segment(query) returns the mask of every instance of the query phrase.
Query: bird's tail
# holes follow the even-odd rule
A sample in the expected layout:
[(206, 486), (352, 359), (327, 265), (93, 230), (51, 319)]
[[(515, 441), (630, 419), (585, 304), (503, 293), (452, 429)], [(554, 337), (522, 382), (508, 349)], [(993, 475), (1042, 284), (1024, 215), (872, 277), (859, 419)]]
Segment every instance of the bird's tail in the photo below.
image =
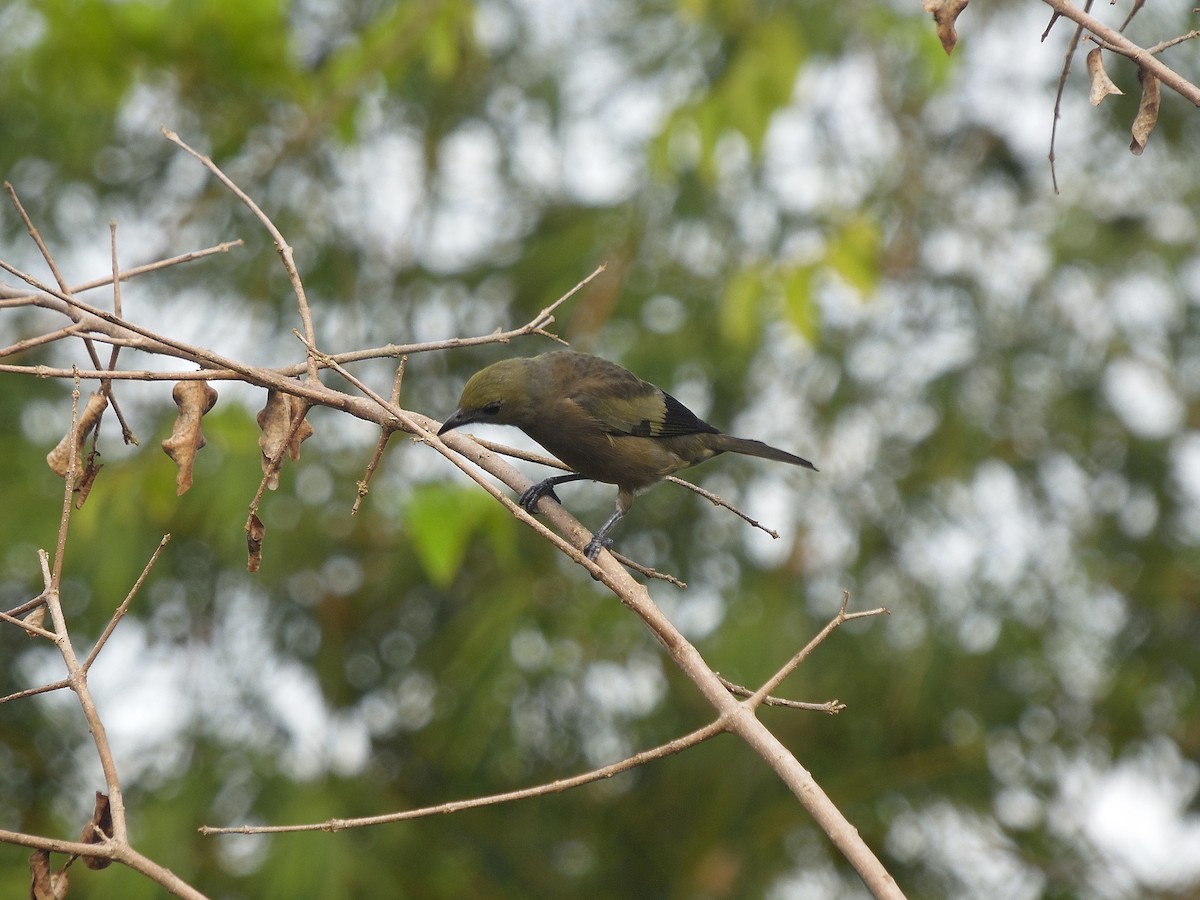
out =
[(740, 438), (722, 433), (709, 436), (709, 446), (719, 452), (732, 452), (798, 465), (817, 472), (817, 467), (810, 461), (756, 440)]

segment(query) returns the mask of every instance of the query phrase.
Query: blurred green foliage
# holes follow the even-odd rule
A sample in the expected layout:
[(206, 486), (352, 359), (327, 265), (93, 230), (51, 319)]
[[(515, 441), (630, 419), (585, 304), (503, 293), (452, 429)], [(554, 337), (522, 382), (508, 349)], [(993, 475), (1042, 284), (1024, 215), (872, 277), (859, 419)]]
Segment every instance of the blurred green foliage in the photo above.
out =
[[(1114, 844), (1093, 817), (1105, 776), (1129, 772), (1174, 791), (1175, 858), (1187, 861), (1200, 739), (1197, 674), (1200, 490), (1196, 114), (1169, 94), (1145, 157), (1126, 157), (1130, 96), (1091, 112), (1073, 73), (1057, 148), (1061, 197), (1051, 195), (1044, 156), (1066, 29), (1039, 46), (1042, 8), (1015, 2), (968, 12), (948, 61), (919, 5), (652, 0), (539, 5), (514, 2), (15, 1), (0, 9), (0, 164), (72, 280), (108, 272), (107, 221), (118, 218), (125, 266), (241, 237), (244, 249), (126, 284), (126, 316), (255, 364), (301, 361), (294, 305), (273, 248), (254, 219), (157, 131), (163, 124), (215, 159), (272, 217), (294, 247), (326, 351), (484, 333), (525, 322), (604, 261), (607, 272), (556, 313), (555, 332), (668, 388), (712, 423), (813, 457), (819, 476), (724, 458), (688, 474), (783, 534), (777, 542), (682, 489), (662, 485), (643, 498), (615, 536), (622, 552), (689, 582), (685, 592), (653, 582), (651, 592), (723, 675), (752, 687), (768, 677), (832, 615), (847, 587), (857, 608), (888, 605), (891, 617), (837, 631), (780, 693), (849, 704), (837, 718), (770, 708), (762, 712), (913, 896), (1178, 896), (1197, 889), (1200, 871), (1146, 866), (1135, 815)], [(856, 897), (857, 880), (762, 762), (731, 737), (584, 790), (450, 816), (333, 834), (200, 838), (198, 825), (309, 822), (394, 811), (549, 781), (663, 742), (708, 721), (711, 712), (629, 612), (424, 446), (395, 435), (359, 513), (349, 512), (378, 434), (329, 411), (312, 412), (316, 433), (266, 502), (263, 570), (246, 575), (243, 522), (260, 475), (254, 392), (221, 382), (191, 492), (176, 498), (173, 466), (157, 449), (175, 414), (167, 382), (116, 385), (142, 446), (126, 449), (106, 418), (97, 486), (70, 526), (64, 599), (78, 648), (90, 645), (166, 533), (172, 540), (95, 669), (96, 688), (124, 776), (138, 848), (214, 897)], [(36, 549), (54, 547), (63, 489), (43, 458), (69, 424), (70, 385), (0, 372), (0, 602), (8, 609), (41, 591)], [(0, 705), (0, 828), (75, 837), (101, 783), (83, 722), (67, 695)], [(436, 417), (449, 414), (466, 375), (500, 356), (550, 348), (536, 340), (411, 357), (400, 402)], [(10, 627), (0, 630), (0, 694), (60, 676), (52, 655)], [(137, 898), (162, 892), (126, 870), (72, 868), (72, 898)], [(51, 314), (0, 308), (0, 346), (64, 324)], [(39, 263), (16, 215), (0, 213), (0, 256), (33, 271)], [(571, 484), (559, 495), (585, 523), (611, 509), (611, 489)], [(26, 852), (0, 846), (0, 895), (27, 892)], [(91, 365), (80, 346), (62, 342), (2, 362)], [(1181, 12), (1144, 10), (1136, 21), (1160, 39), (1187, 29)], [(355, 366), (384, 395), (394, 373), (388, 360)]]

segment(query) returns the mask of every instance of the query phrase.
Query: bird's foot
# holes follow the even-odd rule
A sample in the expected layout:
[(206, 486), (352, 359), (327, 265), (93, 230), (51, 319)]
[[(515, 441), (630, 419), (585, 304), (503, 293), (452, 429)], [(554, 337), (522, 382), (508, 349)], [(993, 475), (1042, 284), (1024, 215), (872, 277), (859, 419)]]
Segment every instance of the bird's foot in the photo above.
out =
[(519, 499), (519, 504), (529, 515), (536, 515), (536, 507), (541, 498), (548, 496), (561, 505), (561, 501), (554, 490), (556, 482), (555, 478), (550, 478), (536, 484), (524, 492)]
[(610, 549), (613, 544), (612, 539), (593, 536), (591, 540), (586, 544), (583, 551), (585, 556), (594, 563), (602, 549)]

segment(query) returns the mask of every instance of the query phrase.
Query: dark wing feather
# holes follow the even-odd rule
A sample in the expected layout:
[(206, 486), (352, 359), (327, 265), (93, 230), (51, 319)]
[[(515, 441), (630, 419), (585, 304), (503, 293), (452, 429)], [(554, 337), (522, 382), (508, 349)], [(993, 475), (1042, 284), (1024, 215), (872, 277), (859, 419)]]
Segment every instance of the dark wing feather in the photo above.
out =
[(718, 429), (703, 421), (672, 396), (621, 367), (593, 357), (594, 363), (583, 372), (569, 398), (611, 434), (664, 438), (703, 433), (719, 433)]

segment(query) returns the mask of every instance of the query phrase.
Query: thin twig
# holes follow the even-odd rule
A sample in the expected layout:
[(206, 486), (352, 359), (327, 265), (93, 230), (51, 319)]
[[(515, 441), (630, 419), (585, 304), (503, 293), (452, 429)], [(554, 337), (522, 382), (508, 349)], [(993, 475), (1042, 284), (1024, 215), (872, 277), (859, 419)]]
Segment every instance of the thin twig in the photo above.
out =
[[(294, 260), (293, 250), (268, 215), (221, 170), (211, 158), (198, 152), (181, 139), (179, 135), (163, 126), (161, 130), (165, 137), (201, 162), (208, 169), (252, 212), (272, 237), (294, 291), (305, 336), (308, 342), (315, 345), (316, 341), (311, 312), (304, 287)], [(318, 371), (310, 359), (307, 377), (310, 382), (318, 381)]]
[[(386, 426), (382, 426), (379, 440), (362, 478), (356, 484), (356, 498), (351, 509), (351, 515), (356, 516), (362, 502), (368, 493), (370, 482), (380, 462), (394, 430)], [(390, 403), (394, 406), (398, 406), (402, 382), (408, 357), (402, 356), (398, 365), (390, 397)]]
[(1075, 22), (1089, 32), (1107, 43), (1113, 51), (1127, 57), (1156, 77), (1164, 85), (1173, 90), (1193, 104), (1200, 108), (1200, 88), (1166, 65), (1150, 52), (1131, 41), (1118, 31), (1104, 24), (1069, 0), (1042, 0), (1052, 9)]
[(81, 666), (85, 672), (89, 670), (119, 622), (125, 615), (131, 602), (139, 591), (170, 539), (170, 534), (165, 534), (157, 546), (137, 579), (124, 599), (117, 607), (104, 630), (98, 638), (93, 648)]
[(834, 630), (844, 623), (851, 620), (890, 614), (889, 609), (882, 607), (866, 611), (851, 613), (847, 612), (850, 596), (849, 591), (844, 591), (842, 602), (837, 615), (818, 632), (812, 639), (752, 695), (743, 702), (748, 708), (752, 709), (763, 702)]
[(1126, 29), (1134, 17), (1144, 6), (1145, 0), (1134, 0), (1126, 17), (1118, 30), (1123, 33)]
[[(57, 603), (57, 593), (60, 587), (66, 546), (67, 531), (77, 475), (78, 462), (77, 455), (78, 441), (72, 438), (68, 443), (68, 466), (64, 480), (65, 484), (64, 507), (60, 517), (60, 523), (56, 543), (56, 550), (53, 569), (45, 586), (44, 595), (49, 608), (52, 592)], [(72, 393), (72, 408), (71, 429), (69, 433), (73, 436), (79, 425), (79, 411), (80, 385), (77, 378)], [(42, 563), (44, 574), (46, 570), (45, 550), (39, 550), (39, 558)]]
[[(70, 287), (38, 229), (30, 218), (11, 183), (5, 181), (4, 186), (26, 229), (51, 271), (61, 291), (70, 297)], [(102, 387), (122, 427), (124, 435), (128, 436), (132, 434), (125, 420), (116, 397), (109, 388), (105, 387), (102, 382)], [(84, 345), (95, 368), (101, 368), (95, 345), (90, 336), (83, 336)], [(95, 428), (99, 429), (99, 420)]]
[[(5, 261), (0, 259), (0, 267), (40, 291), (58, 299), (68, 307), (144, 337), (159, 345), (157, 351), (169, 355), (182, 356), (202, 364), (210, 364), (240, 373), (243, 377), (252, 378), (257, 370), (201, 348), (152, 332), (103, 309), (80, 301), (71, 294), (48, 286), (31, 274), (23, 272)], [(99, 372), (98, 378), (111, 378), (113, 373)]]
[[(835, 699), (821, 703), (792, 700), (768, 695), (762, 699), (762, 705), (821, 712), (831, 715), (835, 715), (845, 709), (846, 705)], [(754, 696), (756, 692), (749, 688), (734, 682), (726, 678), (718, 672), (713, 672), (733, 695), (748, 698)]]
[(56, 637), (54, 633), (43, 628), (35, 624), (5, 613), (0, 613), (0, 620), (16, 626), (24, 630), (31, 636), (39, 636), (53, 641)]
[[(44, 693), (48, 693), (70, 687), (70, 682), (66, 678), (56, 682), (50, 683), (33, 688), (25, 689), (0, 698), (0, 704), (22, 699)], [(54, 636), (52, 633), (47, 632), (44, 636), (52, 640)], [(1, 618), (7, 621), (10, 617), (2, 616)]]
[(202, 826), (198, 831), (204, 835), (235, 834), (260, 834), (313, 831), (333, 832), (347, 829), (384, 824), (463, 811), (557, 793), (615, 776), (631, 769), (680, 752), (712, 738), (725, 730), (723, 724), (718, 720), (679, 738), (598, 769), (538, 786), (410, 810), (374, 816), (345, 819), (331, 819), (324, 822), (293, 825), (281, 825), (216, 827)]
[[(113, 220), (110, 224), (110, 239), (114, 314), (123, 319), (117, 247), (117, 224)], [(101, 389), (112, 403), (122, 429), (122, 436), (124, 444), (136, 446), (140, 443), (121, 412), (112, 389), (112, 380), (101, 380)], [(107, 371), (115, 369), (120, 349), (119, 345), (113, 344), (111, 348)]]
[[(1061, 107), (1066, 85), (1075, 51), (1078, 46), (1083, 30), (1082, 25), (1077, 25), (1069, 41), (1064, 56), (1063, 66), (1059, 76), (1054, 105), (1048, 158), (1051, 172), (1053, 189), (1056, 195), (1060, 193), (1057, 177), (1055, 148), (1056, 144), (1057, 127), (1061, 117)], [(1042, 37), (1043, 42), (1054, 23), (1060, 15), (1056, 10)], [(1086, 0), (1085, 9), (1090, 10), (1093, 0)]]
[[(234, 248), (244, 246), (241, 238), (218, 244), (202, 250), (190, 252), (121, 271), (118, 280), (127, 281), (135, 277), (221, 253), (225, 253)], [(18, 292), (5, 285), (0, 285), (0, 309), (12, 307), (35, 305), (39, 294)], [(70, 287), (69, 293), (75, 295), (110, 285), (113, 279), (109, 276), (99, 278)]]
[[(0, 358), (18, 353), (24, 352), (46, 344), (52, 343), (66, 337), (77, 336), (82, 330), (86, 330), (86, 326), (80, 323), (74, 323), (63, 328), (19, 341), (7, 347), (0, 348)], [(65, 371), (61, 377), (66, 377)]]
[(1154, 55), (1161, 53), (1177, 45), (1200, 37), (1200, 30), (1193, 30), (1176, 37), (1159, 43), (1149, 48), (1148, 52)]
[(0, 829), (0, 842), (72, 856), (103, 858), (117, 861), (146, 876), (173, 894), (186, 900), (209, 900), (204, 894), (185, 882), (172, 871), (140, 853), (127, 843), (115, 839), (96, 843), (62, 840)]
[[(111, 284), (111, 277), (73, 287), (71, 295), (64, 295), (0, 259), (0, 267), (36, 288), (40, 294), (14, 294), (11, 305), (40, 305), (70, 314), (71, 309), (97, 320), (76, 323), (92, 329), (94, 339), (192, 360), (205, 367), (204, 371), (165, 372), (145, 370), (128, 371), (78, 370), (79, 377), (87, 379), (158, 380), (245, 380), (254, 372), (267, 373), (279, 379), (279, 383), (251, 382), (263, 386), (281, 387), (282, 380), (303, 374), (309, 363), (275, 368), (253, 368), (241, 365), (223, 366), (221, 357), (153, 332), (106, 311), (79, 301), (73, 296), (83, 290)], [(557, 340), (562, 340), (544, 329), (554, 321), (553, 310), (605, 270), (602, 264), (568, 292), (540, 311), (527, 323), (514, 329), (470, 337), (459, 337), (404, 345), (390, 344), (379, 347), (327, 355), (329, 359), (344, 364), (381, 358), (394, 358), (424, 352), (508, 342), (516, 338), (534, 334)], [(77, 370), (35, 366), (0, 365), (0, 371), (46, 378), (73, 378)], [(122, 272), (122, 279), (226, 249), (241, 241)], [(103, 322), (115, 330), (101, 333), (94, 330)], [(136, 335), (138, 339), (131, 339), (117, 331)], [(0, 284), (0, 297), (9, 290)]]
[(635, 561), (621, 553), (608, 547), (608, 552), (614, 556), (622, 565), (648, 578), (664, 581), (682, 590), (687, 588), (687, 583), (675, 576), (668, 573), (660, 572), (653, 567), (649, 567)]
[(764, 525), (717, 495), (710, 492), (687, 480), (673, 476), (668, 476), (666, 480), (681, 485), (705, 498), (716, 506), (727, 509), (753, 527), (763, 531), (774, 539), (778, 540), (780, 536), (778, 532)]

